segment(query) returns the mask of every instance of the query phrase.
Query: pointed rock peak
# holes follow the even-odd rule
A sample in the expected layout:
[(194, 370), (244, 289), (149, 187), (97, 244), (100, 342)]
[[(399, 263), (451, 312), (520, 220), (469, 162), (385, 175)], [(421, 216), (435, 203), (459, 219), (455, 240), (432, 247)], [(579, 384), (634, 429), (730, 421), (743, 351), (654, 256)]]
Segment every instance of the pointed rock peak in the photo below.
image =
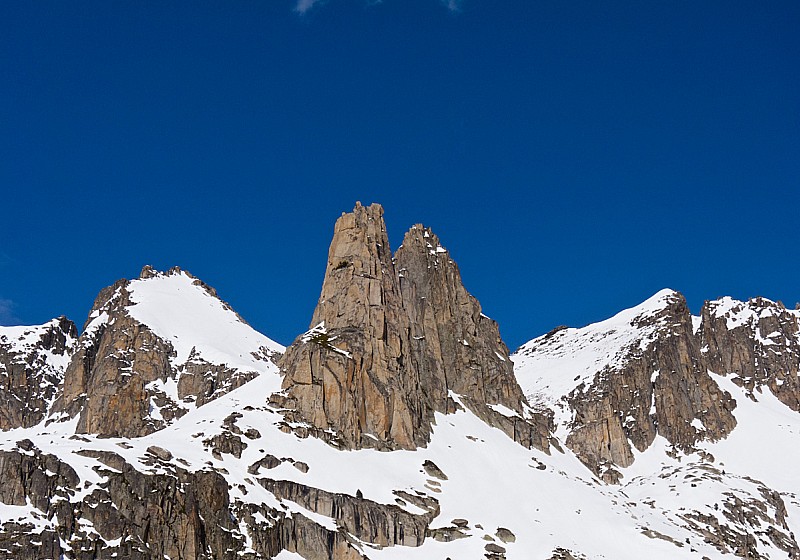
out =
[[(336, 222), (320, 299), (311, 322), (312, 328), (288, 349), (281, 364), (285, 373), (283, 403), (291, 424), (306, 422), (313, 434), (346, 447), (414, 448), (428, 443), (434, 412), (452, 412), (457, 405), (450, 393), (456, 394), (487, 422), (496, 417), (505, 430), (528, 445), (547, 448), (547, 428), (527, 424), (525, 399), (514, 378), (511, 362), (495, 323), (482, 315), (479, 304), (464, 288), (454, 261), (440, 258), (446, 252), (435, 235), (419, 224), (411, 228), (393, 260), (388, 242), (382, 207), (376, 204), (365, 207), (357, 204), (353, 212), (343, 214)], [(512, 416), (501, 414), (489, 406), (498, 406)], [(529, 428), (513, 425), (518, 421)]]
[(426, 255), (427, 259), (438, 264), (440, 257), (446, 257), (449, 261), (449, 255), (447, 250), (442, 244), (439, 238), (431, 229), (426, 227), (421, 224), (416, 224), (406, 232), (402, 245), (397, 251), (413, 251), (421, 255)]
[(442, 399), (451, 391), (479, 403), (502, 405), (518, 413), (522, 412), (525, 399), (514, 377), (508, 350), (501, 339), (497, 324), (482, 314), (480, 304), (464, 287), (456, 263), (449, 258), (441, 259), (442, 255), (447, 253), (434, 233), (421, 225), (415, 225), (406, 233), (403, 244), (395, 256), (395, 264), (401, 277), (401, 290), (404, 306), (411, 321), (412, 333), (412, 359), (418, 361), (422, 370), (430, 373), (437, 382), (433, 385), (443, 391)]
[(400, 305), (399, 299), (386, 295), (396, 292), (396, 281), (392, 265), (390, 248), (381, 205), (375, 204), (365, 207), (358, 203), (352, 212), (342, 214), (336, 222), (329, 252), (322, 292), (311, 322), (312, 327), (323, 322), (330, 328), (371, 324), (380, 321), (383, 313), (381, 306), (396, 307)]
[[(412, 394), (411, 388), (418, 385), (418, 374), (403, 357), (408, 344), (408, 319), (403, 310), (398, 283), (393, 264), (381, 206), (376, 204), (365, 207), (357, 203), (352, 213), (342, 214), (335, 224), (321, 295), (311, 321), (312, 330), (297, 339), (287, 351), (281, 363), (285, 374), (283, 385), (289, 398), (285, 406), (295, 410), (295, 420), (308, 422), (315, 434), (346, 447), (414, 448), (425, 443), (428, 432), (419, 429), (423, 422), (424, 407), (420, 395)], [(336, 439), (331, 439), (331, 427)]]
[(686, 307), (686, 302), (684, 297), (680, 292), (670, 289), (662, 289), (641, 303), (633, 307), (624, 310), (618, 313), (609, 319), (597, 324), (608, 323), (627, 323), (640, 322), (644, 319), (651, 317), (657, 317), (661, 316), (666, 312), (672, 311)]
[(159, 273), (149, 264), (143, 267), (140, 273), (139, 278), (144, 279), (150, 278), (155, 276)]

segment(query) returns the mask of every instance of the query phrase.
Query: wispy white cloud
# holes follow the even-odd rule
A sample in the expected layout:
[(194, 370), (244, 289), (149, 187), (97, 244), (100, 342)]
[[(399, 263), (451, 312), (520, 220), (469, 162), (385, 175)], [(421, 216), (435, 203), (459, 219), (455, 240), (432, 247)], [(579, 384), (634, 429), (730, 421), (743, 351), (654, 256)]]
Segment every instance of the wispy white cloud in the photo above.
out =
[(0, 325), (6, 326), (16, 324), (18, 320), (14, 312), (15, 303), (12, 300), (0, 298)]
[(317, 4), (324, 2), (324, 0), (297, 0), (295, 6), (294, 11), (300, 14), (304, 14), (307, 12)]
[[(294, 10), (297, 13), (302, 15), (306, 13), (316, 5), (325, 3), (328, 0), (296, 0)], [(453, 12), (459, 12), (464, 0), (440, 0), (443, 5), (449, 10)], [(367, 5), (373, 5), (382, 3), (384, 0), (365, 0)]]

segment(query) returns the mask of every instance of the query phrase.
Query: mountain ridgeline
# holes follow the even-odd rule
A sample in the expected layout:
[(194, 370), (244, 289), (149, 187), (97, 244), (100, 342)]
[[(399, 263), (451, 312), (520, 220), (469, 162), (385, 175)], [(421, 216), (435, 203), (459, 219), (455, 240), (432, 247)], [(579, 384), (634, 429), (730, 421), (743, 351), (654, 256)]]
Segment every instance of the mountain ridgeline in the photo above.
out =
[(428, 227), (413, 225), (394, 254), (391, 250), (380, 205), (357, 206), (336, 221), (320, 297), (307, 330), (286, 349), (253, 329), (210, 287), (178, 267), (162, 273), (145, 266), (139, 279), (119, 281), (99, 294), (80, 335), (72, 322), (62, 317), (40, 326), (0, 328), (0, 559), (64, 558), (349, 560), (466, 558), (568, 560), (600, 558), (799, 558), (800, 488), (793, 473), (800, 456), (800, 312), (765, 299), (708, 301), (695, 317), (680, 294), (667, 289), (605, 321), (581, 328), (560, 327), (527, 343), (511, 356), (497, 328), (465, 288), (452, 256)]

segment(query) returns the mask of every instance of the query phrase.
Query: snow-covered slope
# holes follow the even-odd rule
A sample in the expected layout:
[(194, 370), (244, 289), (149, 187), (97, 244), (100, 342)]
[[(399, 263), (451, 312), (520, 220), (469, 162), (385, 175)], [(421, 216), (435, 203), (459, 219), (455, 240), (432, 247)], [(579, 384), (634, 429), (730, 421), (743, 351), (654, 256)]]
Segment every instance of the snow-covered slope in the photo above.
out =
[[(288, 516), (302, 516), (334, 532), (354, 532), (349, 520), (315, 502), (268, 490), (275, 481), (290, 483), (393, 507), (398, 504), (411, 515), (425, 514), (425, 509), (403, 499), (407, 495), (438, 502), (439, 510), (427, 529), (430, 536), (419, 546), (380, 546), (365, 539), (353, 539), (355, 547), (371, 559), (408, 559), (481, 558), (493, 552), (509, 559), (550, 558), (558, 549), (567, 550), (576, 558), (640, 559), (727, 558), (693, 523), (705, 529), (710, 516), (733, 532), (753, 534), (766, 528), (726, 518), (727, 502), (764, 503), (761, 484), (733, 470), (728, 462), (703, 463), (698, 456), (677, 460), (663, 454), (637, 462), (638, 473), (623, 487), (608, 486), (596, 480), (570, 452), (548, 454), (523, 448), (464, 409), (452, 415), (439, 415), (430, 446), (416, 451), (379, 452), (372, 450), (340, 451), (315, 438), (302, 439), (281, 430), (282, 415), (264, 405), (264, 395), (275, 385), (270, 373), (266, 373), (199, 409), (193, 410), (165, 429), (139, 439), (99, 438), (88, 434), (75, 441), (68, 423), (2, 433), (0, 450), (12, 451), (23, 438), (31, 441), (34, 449), (59, 456), (81, 477), (72, 501), (109, 487), (108, 466), (87, 451), (94, 450), (116, 453), (141, 473), (171, 473), (175, 468), (222, 473), (230, 489), (237, 532), (243, 545), (238, 556), (260, 557), (254, 547), (261, 529), (246, 524), (247, 503)], [(30, 506), (4, 506), (0, 513), (4, 522), (30, 523), (33, 534), (47, 527), (55, 531), (58, 521)], [(214, 439), (238, 438), (247, 446), (238, 454), (212, 452)], [(753, 546), (765, 558), (784, 558), (786, 553), (768, 539)], [(104, 533), (87, 520), (82, 527), (98, 541), (114, 545), (118, 535)], [(767, 503), (758, 520), (762, 525), (780, 516), (775, 505)], [(800, 510), (789, 500), (789, 528), (795, 530)], [(154, 461), (152, 446), (171, 451), (167, 461)], [(750, 440), (746, 438), (729, 451), (734, 458)], [(271, 469), (260, 463), (268, 455), (276, 459)], [(800, 418), (791, 417), (791, 423), (800, 427)], [(235, 421), (223, 421), (237, 411)], [(426, 471), (426, 461), (437, 467)], [(266, 525), (276, 521), (264, 516)]]
[(270, 354), (281, 354), (285, 348), (252, 328), (203, 284), (184, 271), (176, 271), (168, 274), (153, 273), (150, 277), (131, 281), (126, 288), (130, 294), (131, 305), (127, 307), (128, 314), (138, 322), (149, 327), (156, 335), (170, 343), (176, 354), (170, 358), (174, 367), (179, 367), (187, 362), (191, 356), (215, 364), (246, 370), (263, 371), (263, 359), (258, 355), (265, 351)]
[(555, 420), (561, 436), (566, 436), (563, 430), (572, 417), (572, 411), (565, 398), (579, 387), (586, 388), (592, 384), (597, 374), (607, 368), (615, 368), (623, 365), (649, 346), (663, 329), (669, 326), (664, 318), (659, 316), (678, 295), (674, 290), (664, 289), (637, 306), (622, 311), (609, 319), (580, 328), (560, 328), (527, 342), (512, 355), (517, 379), (531, 404), (552, 409), (556, 415)]
[[(775, 396), (768, 381), (749, 387), (729, 365), (710, 377), (700, 356), (718, 351), (697, 340), (714, 340), (722, 350), (729, 345), (720, 329), (689, 315), (679, 294), (668, 290), (606, 321), (580, 329), (561, 329), (529, 342), (514, 357), (518, 379), (533, 405), (554, 409), (558, 438), (545, 450), (527, 448), (471, 411), (464, 397), (450, 391), (450, 414), (437, 413), (428, 445), (410, 450), (340, 449), (312, 436), (304, 421), (290, 421), (272, 396), (281, 389), (282, 375), (273, 358), (284, 349), (251, 328), (199, 281), (184, 272), (157, 273), (148, 269), (141, 279), (120, 283), (100, 297), (70, 363), (64, 386), (81, 381), (74, 414), (65, 406), (62, 421), (0, 431), (0, 559), (57, 558), (233, 558), (293, 560), (600, 559), (792, 558), (800, 555), (795, 536), (800, 530), (800, 486), (792, 468), (800, 459), (800, 415)], [(606, 484), (587, 464), (584, 448), (574, 452), (570, 446), (592, 444), (592, 438), (573, 439), (589, 423), (575, 398), (603, 404), (605, 426), (618, 419), (621, 438), (634, 437), (644, 421), (655, 426), (647, 438), (629, 444), (632, 461), (617, 465), (621, 484)], [(708, 406), (688, 392), (689, 416), (661, 412), (681, 405), (682, 392), (670, 389), (702, 375), (713, 388), (697, 383), (692, 391), (733, 400), (731, 429), (719, 437), (699, 437), (684, 449), (675, 445), (676, 432), (665, 428), (671, 420), (694, 432), (713, 429)], [(149, 419), (148, 429), (129, 437), (87, 428), (126, 414)], [(167, 395), (182, 411), (169, 417), (160, 395)], [(623, 380), (634, 380), (636, 386), (609, 397)], [(231, 372), (247, 374), (218, 392)], [(33, 335), (14, 332), (20, 345)], [(638, 411), (635, 396), (647, 404), (648, 410)], [(210, 397), (199, 402), (195, 388)], [(678, 372), (682, 359), (692, 363)], [(629, 397), (628, 410), (617, 407)]]

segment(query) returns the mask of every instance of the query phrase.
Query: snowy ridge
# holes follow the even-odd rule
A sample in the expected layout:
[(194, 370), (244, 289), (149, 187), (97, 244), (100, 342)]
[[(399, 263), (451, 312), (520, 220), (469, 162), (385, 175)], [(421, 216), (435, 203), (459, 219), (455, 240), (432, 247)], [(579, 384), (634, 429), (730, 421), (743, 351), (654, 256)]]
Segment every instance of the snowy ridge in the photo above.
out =
[[(708, 302), (707, 306), (711, 317), (725, 320), (728, 330), (733, 330), (739, 328), (747, 328), (753, 331), (758, 342), (765, 346), (777, 344), (789, 344), (788, 340), (782, 340), (782, 333), (776, 331), (762, 334), (759, 324), (762, 320), (781, 314), (794, 317), (795, 322), (800, 323), (800, 310), (789, 310), (784, 308), (782, 304), (763, 298), (753, 298), (745, 302), (726, 296), (717, 300)], [(794, 338), (800, 340), (800, 335)]]
[(286, 348), (253, 329), (239, 318), (237, 314), (206, 290), (201, 283), (184, 271), (179, 271), (131, 281), (127, 287), (132, 305), (127, 308), (128, 314), (139, 322), (147, 326), (158, 336), (172, 345), (177, 354), (171, 359), (174, 367), (187, 363), (190, 357), (198, 358), (210, 363), (252, 371), (263, 371), (263, 358), (253, 354), (262, 349), (269, 355), (282, 353)]
[(632, 349), (644, 350), (667, 325), (663, 320), (654, 320), (679, 294), (673, 290), (663, 289), (637, 306), (622, 311), (609, 319), (580, 328), (563, 328), (531, 340), (522, 346), (511, 356), (518, 382), (532, 405), (554, 409), (557, 426), (564, 426), (570, 419), (564, 398), (579, 386), (589, 387), (597, 373), (604, 369), (621, 365), (630, 357)]

